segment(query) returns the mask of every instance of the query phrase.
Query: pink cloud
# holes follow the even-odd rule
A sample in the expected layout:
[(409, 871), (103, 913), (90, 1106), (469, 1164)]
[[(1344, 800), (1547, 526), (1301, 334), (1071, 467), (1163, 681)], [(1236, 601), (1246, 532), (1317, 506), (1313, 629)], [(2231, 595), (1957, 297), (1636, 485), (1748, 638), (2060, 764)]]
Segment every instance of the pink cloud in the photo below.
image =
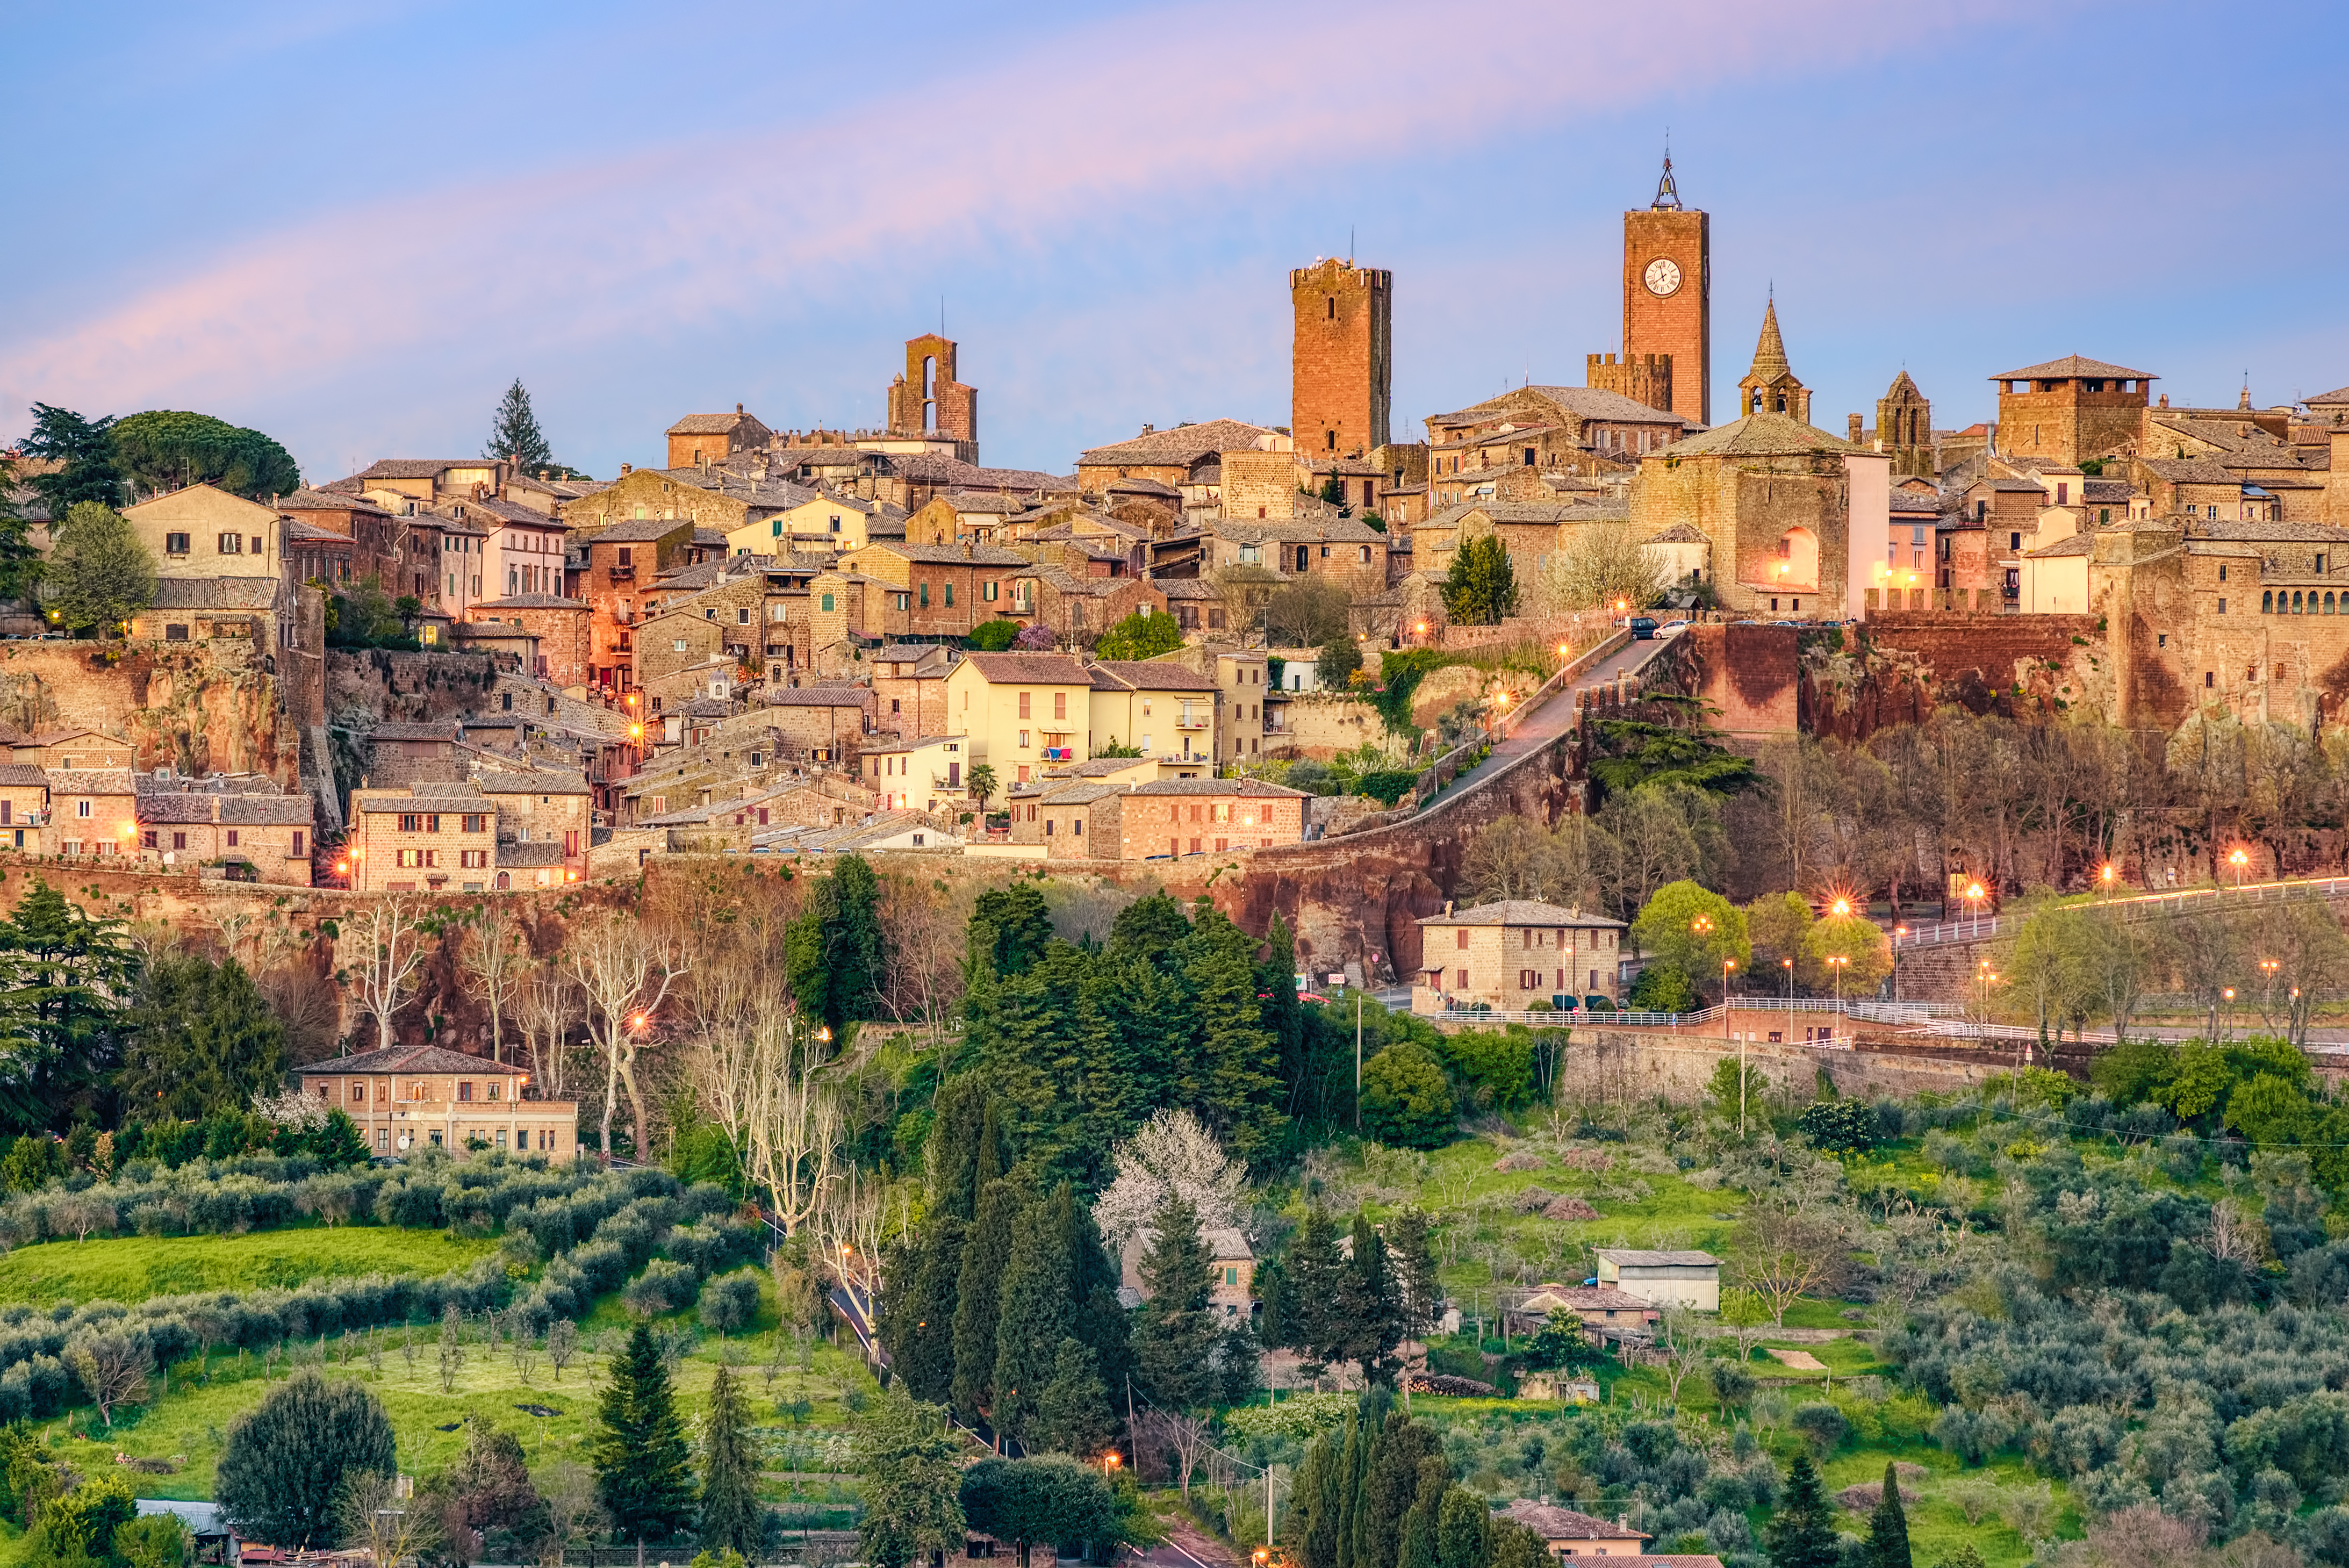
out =
[(1483, 8), (1466, 34), (1433, 34), (1426, 7), (1389, 2), (1330, 14), (1203, 4), (1093, 23), (1008, 58), (899, 90), (829, 121), (667, 146), (506, 183), (419, 191), (288, 223), (80, 320), (0, 328), (0, 386), (47, 397), (134, 407), (199, 394), (218, 402), (313, 384), (384, 358), (452, 352), (486, 335), (502, 346), (613, 341), (706, 327), (774, 297), (821, 298), (906, 269), (929, 276), (941, 254), (1049, 250), (1060, 236), (1136, 211), (1214, 211), (1236, 193), (1303, 188), (1322, 171), (1477, 147), (1513, 134), (1554, 135), (1568, 158), (1574, 121), (1764, 75), (1799, 79), (1865, 60), (1908, 57), (1939, 33), (2012, 9), (2012, 0), (1957, 0), (1887, 10), (1848, 0), (1763, 7), (1733, 4), (1586, 9), (1526, 0)]

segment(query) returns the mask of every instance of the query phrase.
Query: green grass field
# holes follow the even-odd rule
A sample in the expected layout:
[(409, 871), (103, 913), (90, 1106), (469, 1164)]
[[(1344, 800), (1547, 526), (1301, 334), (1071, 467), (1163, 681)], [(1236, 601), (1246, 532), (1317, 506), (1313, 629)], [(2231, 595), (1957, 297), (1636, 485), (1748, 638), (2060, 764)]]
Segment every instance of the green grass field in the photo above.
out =
[(239, 1235), (101, 1238), (85, 1242), (56, 1241), (16, 1249), (0, 1261), (0, 1302), (21, 1302), (45, 1307), (64, 1297), (80, 1303), (107, 1299), (131, 1305), (155, 1295), (299, 1284), (309, 1278), (367, 1274), (435, 1275), (461, 1268), (497, 1248), (494, 1240), (460, 1240), (438, 1232), (365, 1226), (279, 1230)]

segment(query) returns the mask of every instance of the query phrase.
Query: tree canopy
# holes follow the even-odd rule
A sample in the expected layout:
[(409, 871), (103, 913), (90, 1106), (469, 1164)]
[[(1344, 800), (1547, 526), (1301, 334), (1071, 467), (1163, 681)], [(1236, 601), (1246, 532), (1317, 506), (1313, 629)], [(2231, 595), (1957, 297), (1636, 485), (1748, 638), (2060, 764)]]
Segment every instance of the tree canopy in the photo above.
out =
[(260, 431), (236, 427), (212, 416), (187, 411), (152, 410), (130, 416), (112, 424), (110, 433), (122, 471), (136, 490), (154, 494), (202, 482), (250, 500), (265, 501), (301, 488), (302, 479), (297, 463), (280, 443)]
[(130, 619), (154, 603), (160, 580), (153, 557), (125, 518), (107, 505), (87, 500), (76, 502), (52, 531), (52, 545), (42, 582), (43, 598), (51, 620), (68, 630), (112, 634), (126, 631)]
[(1502, 540), (1489, 532), (1463, 541), (1454, 555), (1448, 573), (1440, 590), (1447, 615), (1457, 624), (1495, 624), (1516, 611), (1518, 595), (1514, 568)]
[(1183, 633), (1177, 619), (1164, 612), (1145, 608), (1129, 614), (1104, 632), (1094, 650), (1096, 656), (1105, 660), (1143, 660), (1175, 651), (1183, 646)]
[(29, 486), (46, 506), (54, 523), (62, 521), (76, 503), (89, 502), (111, 509), (123, 501), (124, 478), (111, 432), (117, 419), (112, 416), (91, 419), (69, 410), (37, 402), (31, 406), (35, 419), (33, 430), (21, 445), (26, 456), (57, 466), (30, 478)]
[(333, 1542), (336, 1517), (349, 1478), (360, 1472), (389, 1476), (396, 1469), (395, 1436), (390, 1423), (376, 1397), (355, 1382), (330, 1378), (305, 1367), (231, 1424), (216, 1472), (215, 1495), (223, 1511), (249, 1538), (296, 1548)]
[(533, 473), (553, 464), (552, 449), (536, 419), (529, 392), (518, 377), (504, 393), (493, 416), (492, 429), (482, 454), (485, 458), (515, 459), (523, 473)]

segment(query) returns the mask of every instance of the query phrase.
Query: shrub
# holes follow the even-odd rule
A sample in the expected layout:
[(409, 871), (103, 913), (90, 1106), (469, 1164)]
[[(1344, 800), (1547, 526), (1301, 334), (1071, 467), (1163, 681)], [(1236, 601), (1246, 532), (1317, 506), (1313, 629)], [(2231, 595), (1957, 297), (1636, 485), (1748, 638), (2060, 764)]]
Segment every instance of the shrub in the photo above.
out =
[(1799, 1120), (1799, 1130), (1817, 1149), (1835, 1153), (1863, 1152), (1876, 1146), (1880, 1128), (1875, 1109), (1851, 1100), (1818, 1100), (1806, 1109)]
[(1364, 1132), (1380, 1141), (1408, 1148), (1433, 1149), (1449, 1140), (1457, 1115), (1451, 1089), (1440, 1063), (1423, 1046), (1407, 1042), (1382, 1049), (1364, 1066), (1361, 1105)]
[(641, 1274), (629, 1283), (622, 1294), (623, 1303), (631, 1313), (640, 1317), (650, 1317), (676, 1310), (693, 1299), (696, 1274), (689, 1266), (668, 1260), (657, 1260), (647, 1264)]
[(335, 1540), (335, 1511), (349, 1477), (361, 1472), (389, 1475), (397, 1469), (393, 1428), (374, 1396), (355, 1383), (333, 1380), (305, 1368), (232, 1424), (218, 1467), (215, 1491), (222, 1511), (248, 1536), (293, 1548)]
[(1847, 1417), (1834, 1404), (1813, 1401), (1797, 1407), (1789, 1418), (1790, 1425), (1819, 1453), (1824, 1454), (1839, 1445), (1850, 1432), (1850, 1424)]
[(1631, 1009), (1666, 1013), (1696, 1011), (1699, 999), (1695, 985), (1684, 970), (1671, 963), (1655, 962), (1643, 968), (1626, 998), (1626, 1006)]
[(761, 1279), (756, 1272), (746, 1270), (709, 1279), (703, 1286), (698, 1302), (698, 1315), (702, 1324), (724, 1336), (748, 1326), (756, 1317), (760, 1303)]

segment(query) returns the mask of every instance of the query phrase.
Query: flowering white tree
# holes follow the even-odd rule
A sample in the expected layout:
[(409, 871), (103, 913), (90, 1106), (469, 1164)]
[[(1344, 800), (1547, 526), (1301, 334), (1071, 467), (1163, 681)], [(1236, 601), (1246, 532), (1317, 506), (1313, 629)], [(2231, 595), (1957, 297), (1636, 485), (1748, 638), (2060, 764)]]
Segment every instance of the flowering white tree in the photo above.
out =
[(1115, 1177), (1095, 1204), (1095, 1220), (1114, 1250), (1143, 1230), (1169, 1202), (1187, 1202), (1197, 1212), (1202, 1231), (1237, 1227), (1243, 1207), (1247, 1167), (1242, 1162), (1228, 1159), (1212, 1133), (1188, 1109), (1162, 1110), (1112, 1152)]

